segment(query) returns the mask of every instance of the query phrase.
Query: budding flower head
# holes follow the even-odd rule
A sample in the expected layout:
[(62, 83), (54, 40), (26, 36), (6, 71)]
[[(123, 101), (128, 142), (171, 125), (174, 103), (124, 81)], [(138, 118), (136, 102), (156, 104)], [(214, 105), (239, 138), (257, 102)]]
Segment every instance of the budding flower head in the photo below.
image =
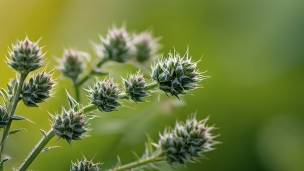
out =
[(51, 89), (54, 87), (55, 83), (53, 79), (52, 81), (53, 71), (51, 71), (48, 73), (44, 71), (42, 72), (37, 74), (30, 77), (29, 82), (25, 82), (22, 89), (21, 93), (22, 95), (22, 99), (25, 105), (29, 107), (38, 107), (37, 103), (40, 103), (45, 101), (46, 99), (51, 97)]
[(139, 70), (136, 74), (131, 74), (127, 79), (123, 79), (124, 87), (124, 91), (126, 94), (126, 98), (128, 99), (132, 99), (135, 103), (139, 102), (143, 102), (146, 100), (142, 98), (148, 96), (147, 84), (146, 80), (143, 75)]
[(139, 62), (143, 62), (148, 60), (154, 57), (156, 53), (160, 46), (159, 47), (158, 41), (160, 38), (153, 39), (153, 38), (150, 32), (143, 32), (138, 35), (135, 35), (132, 41), (133, 44), (135, 48), (135, 55), (137, 59)]
[(103, 38), (101, 35), (100, 37), (102, 44), (103, 45), (95, 45), (95, 47), (96, 53), (104, 58), (115, 61), (120, 62), (124, 62), (130, 58), (131, 57), (130, 48), (130, 37), (128, 33), (126, 31), (125, 27), (123, 26), (119, 29), (118, 30), (115, 26), (111, 29), (109, 29), (108, 34), (106, 38)]
[(84, 115), (83, 111), (78, 111), (73, 109), (65, 110), (63, 107), (61, 114), (56, 114), (55, 116), (51, 116), (53, 117), (53, 121), (52, 126), (53, 130), (56, 134), (58, 137), (58, 139), (63, 138), (69, 144), (70, 144), (72, 140), (81, 140), (81, 138), (85, 132), (89, 131), (89, 128), (85, 127), (87, 124), (88, 118)]
[(8, 114), (6, 109), (0, 105), (0, 128), (2, 128), (6, 126), (7, 126), (8, 122), (9, 122), (10, 118)]
[(18, 40), (15, 44), (12, 45), (12, 50), (9, 50), (9, 54), (10, 58), (11, 59), (7, 58), (7, 63), (10, 67), (19, 72), (23, 74), (27, 74), (32, 71), (36, 70), (41, 67), (44, 63), (43, 59), (45, 55), (46, 54), (42, 54), (42, 48), (38, 46), (40, 39), (36, 42), (31, 42), (26, 36), (25, 40), (21, 41)]
[(198, 63), (192, 61), (191, 57), (188, 56), (189, 51), (187, 50), (184, 56), (182, 58), (174, 49), (174, 53), (169, 53), (167, 58), (164, 58), (155, 63), (152, 67), (152, 72), (151, 76), (153, 80), (157, 81), (160, 89), (164, 91), (166, 94), (169, 93), (173, 96), (179, 97), (180, 94), (186, 94), (190, 90), (192, 90), (198, 87), (198, 82), (209, 77), (203, 76), (196, 68)]
[(212, 136), (210, 132), (215, 129), (213, 126), (211, 127), (206, 126), (207, 118), (203, 120), (199, 121), (196, 120), (195, 115), (187, 119), (186, 123), (181, 122), (177, 122), (173, 130), (166, 129), (162, 136), (160, 134), (160, 139), (158, 144), (162, 150), (165, 158), (169, 164), (173, 167), (178, 164), (183, 164), (187, 162), (199, 162), (198, 158), (203, 157), (203, 153), (209, 151), (214, 150), (213, 145), (220, 143), (214, 140), (217, 136)]
[(100, 80), (96, 79), (96, 82), (90, 87), (86, 90), (89, 94), (88, 97), (92, 104), (96, 105), (101, 112), (110, 112), (116, 110), (117, 107), (121, 106), (121, 105), (118, 100), (119, 100), (119, 90), (118, 85), (114, 83), (112, 79), (102, 80)]
[(86, 66), (86, 63), (84, 59), (89, 60), (90, 57), (88, 53), (87, 53), (70, 48), (71, 49), (65, 49), (63, 55), (62, 59), (58, 59), (59, 65), (59, 69), (63, 74), (64, 75), (70, 78), (75, 81), (77, 80), (78, 76), (82, 73)]
[(74, 163), (72, 161), (72, 164), (70, 168), (70, 171), (100, 171), (102, 164), (103, 163), (97, 162), (98, 163), (93, 163), (93, 159), (89, 160), (84, 157), (86, 156), (83, 156), (83, 159)]

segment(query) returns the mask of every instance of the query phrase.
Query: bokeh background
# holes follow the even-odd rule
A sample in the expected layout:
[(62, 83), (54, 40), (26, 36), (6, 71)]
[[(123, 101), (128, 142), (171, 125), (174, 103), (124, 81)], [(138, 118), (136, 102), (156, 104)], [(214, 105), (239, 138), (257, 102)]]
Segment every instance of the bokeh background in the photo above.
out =
[[(153, 30), (153, 36), (162, 37), (160, 54), (165, 54), (174, 48), (182, 54), (189, 45), (190, 55), (196, 60), (203, 59), (199, 64), (200, 71), (207, 71), (211, 78), (202, 82), (204, 88), (192, 91), (193, 95), (184, 96), (180, 102), (174, 98), (169, 99), (162, 94), (159, 102), (157, 94), (147, 99), (151, 102), (138, 104), (124, 103), (128, 107), (112, 113), (95, 113), (100, 117), (92, 121), (91, 137), (73, 142), (71, 147), (61, 140), (53, 142), (49, 144), (63, 147), (40, 155), (30, 168), (34, 170), (49, 171), (60, 171), (69, 170), (70, 161), (80, 159), (83, 152), (89, 159), (95, 155), (94, 160), (104, 162), (104, 168), (115, 166), (117, 154), (121, 157), (123, 164), (133, 160), (132, 150), (140, 154), (144, 151), (145, 133), (149, 133), (154, 141), (158, 141), (158, 134), (167, 125), (173, 126), (176, 119), (183, 120), (191, 113), (197, 112), (197, 118), (202, 119), (210, 115), (209, 125), (215, 124), (221, 128), (214, 133), (222, 135), (217, 139), (222, 142), (216, 150), (206, 154), (207, 159), (202, 159), (200, 163), (176, 167), (176, 171), (188, 170), (193, 171), (304, 171), (304, 56), (304, 33), (304, 1), (285, 0), (279, 1), (267, 0), (263, 1), (219, 0), (214, 1), (158, 0), (150, 1), (144, 0), (90, 1), (72, 0), (74, 1), (58, 0), (46, 1), (30, 0), (24, 1), (0, 0), (0, 87), (6, 87), (6, 82), (17, 75), (4, 62), (8, 47), (18, 39), (23, 39), (27, 34), (32, 41), (41, 38), (40, 46), (46, 45), (43, 51), (47, 51), (48, 71), (57, 65), (54, 56), (60, 57), (65, 47), (74, 47), (80, 50), (86, 51), (95, 56), (89, 41), (99, 42), (98, 34), (105, 35), (114, 22), (118, 27), (125, 23), (129, 32), (139, 32), (149, 29)], [(62, 78), (59, 71), (54, 71), (59, 83), (56, 89), (55, 97), (40, 105), (40, 108), (27, 108), (20, 102), (16, 113), (27, 117), (36, 123), (14, 122), (13, 128), (26, 127), (28, 132), (19, 133), (9, 138), (5, 150), (13, 159), (5, 164), (6, 171), (19, 165), (41, 136), (39, 129), (49, 130), (49, 113), (54, 113), (67, 104), (64, 88), (73, 93), (70, 81)], [(135, 72), (136, 68), (129, 64), (124, 65), (111, 63), (106, 67), (117, 82), (129, 72)], [(163, 170), (172, 170), (166, 164), (162, 164)]]

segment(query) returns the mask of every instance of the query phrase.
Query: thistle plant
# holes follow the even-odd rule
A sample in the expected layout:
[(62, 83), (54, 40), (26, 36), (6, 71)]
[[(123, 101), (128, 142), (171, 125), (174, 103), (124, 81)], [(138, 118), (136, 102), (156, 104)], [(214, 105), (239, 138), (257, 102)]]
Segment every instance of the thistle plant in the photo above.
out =
[[(13, 170), (20, 171), (26, 171), (40, 153), (47, 151), (56, 147), (50, 147), (46, 145), (57, 135), (56, 142), (63, 138), (71, 147), (75, 140), (83, 140), (92, 128), (90, 121), (100, 113), (105, 114), (116, 111), (123, 107), (124, 101), (133, 101), (134, 103), (147, 102), (146, 98), (160, 92), (174, 96), (180, 100), (180, 97), (199, 87), (199, 83), (208, 77), (197, 70), (197, 62), (192, 61), (188, 49), (183, 57), (176, 51), (160, 58), (150, 67), (151, 73), (145, 76), (140, 70), (121, 79), (122, 84), (118, 84), (116, 80), (110, 77), (101, 78), (97, 77), (94, 82), (84, 88), (89, 102), (83, 105), (80, 100), (80, 88), (92, 75), (99, 76), (107, 76), (108, 72), (101, 70), (101, 66), (108, 61), (123, 63), (134, 57), (140, 63), (147, 62), (155, 57), (158, 47), (157, 39), (153, 39), (150, 33), (146, 32), (131, 37), (123, 27), (119, 29), (113, 27), (105, 38), (101, 37), (102, 45), (93, 44), (97, 54), (97, 62), (86, 72), (86, 60), (90, 55), (84, 52), (73, 49), (65, 49), (62, 59), (57, 59), (60, 63), (58, 68), (62, 74), (72, 80), (75, 91), (76, 100), (66, 91), (69, 108), (61, 107), (61, 113), (50, 112), (51, 118), (49, 131), (40, 130), (43, 135), (41, 139), (30, 152), (20, 166)], [(43, 53), (37, 42), (32, 42), (27, 37), (22, 41), (18, 40), (12, 47), (7, 58), (7, 64), (18, 73), (18, 77), (9, 83), (6, 90), (2, 88), (0, 94), (3, 99), (4, 105), (0, 104), (0, 127), (3, 131), (0, 147), (0, 171), (4, 170), (4, 164), (8, 159), (1, 159), (7, 138), (12, 135), (25, 129), (10, 130), (11, 121), (28, 120), (25, 116), (14, 115), (19, 101), (23, 101), (24, 105), (28, 107), (38, 107), (39, 103), (45, 102), (49, 98), (53, 96), (53, 89), (56, 84), (53, 78), (54, 69), (49, 72), (36, 70), (42, 67), (45, 62)], [(139, 170), (148, 167), (153, 167), (160, 162), (166, 162), (172, 167), (190, 162), (196, 162), (208, 152), (214, 149), (214, 145), (219, 144), (211, 132), (215, 127), (206, 125), (208, 118), (201, 120), (196, 120), (196, 115), (192, 115), (184, 122), (177, 121), (174, 128), (167, 127), (160, 135), (158, 143), (153, 143), (149, 136), (146, 145), (145, 153), (140, 157), (136, 154), (137, 161), (122, 165), (119, 158), (118, 164), (109, 170), (113, 171), (128, 170)], [(82, 160), (72, 163), (69, 171), (97, 171), (102, 169), (100, 162), (95, 163), (84, 156)], [(30, 73), (36, 71), (35, 75)], [(133, 55), (132, 50), (136, 49)]]

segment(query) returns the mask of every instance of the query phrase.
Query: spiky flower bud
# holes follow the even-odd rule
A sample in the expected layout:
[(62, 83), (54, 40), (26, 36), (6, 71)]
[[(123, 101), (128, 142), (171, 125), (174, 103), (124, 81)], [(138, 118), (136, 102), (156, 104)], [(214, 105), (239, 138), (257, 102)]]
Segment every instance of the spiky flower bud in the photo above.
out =
[(161, 148), (164, 156), (168, 163), (173, 167), (178, 164), (183, 164), (187, 162), (194, 162), (198, 161), (198, 158), (202, 157), (204, 152), (207, 152), (215, 149), (212, 146), (219, 143), (213, 139), (218, 136), (212, 136), (210, 132), (216, 128), (206, 126), (207, 118), (198, 122), (196, 119), (194, 114), (193, 116), (187, 119), (185, 123), (181, 122), (177, 122), (173, 130), (166, 129), (162, 136), (160, 134), (160, 139), (158, 144)]
[(103, 45), (95, 45), (95, 49), (97, 54), (102, 57), (111, 60), (119, 62), (124, 62), (130, 58), (131, 56), (130, 47), (131, 49), (130, 41), (130, 37), (126, 30), (124, 26), (119, 29), (118, 30), (115, 26), (113, 29), (109, 29), (108, 34), (106, 38), (100, 37), (102, 44)]
[(70, 171), (99, 171), (101, 168), (102, 163), (98, 162), (97, 163), (93, 163), (93, 159), (89, 160), (84, 157), (86, 156), (83, 156), (83, 159), (74, 163), (72, 161), (72, 164), (70, 168)]
[(96, 81), (93, 85), (93, 86), (86, 90), (89, 94), (88, 97), (92, 104), (96, 105), (101, 112), (109, 112), (114, 111), (117, 107), (121, 106), (121, 105), (118, 100), (119, 100), (119, 90), (118, 85), (113, 82), (112, 79), (102, 80), (100, 80), (96, 79)]
[(55, 83), (52, 79), (53, 74), (51, 70), (48, 74), (44, 71), (42, 72), (37, 74), (30, 77), (29, 82), (25, 82), (22, 89), (21, 93), (22, 95), (22, 99), (25, 105), (29, 107), (38, 107), (37, 103), (39, 103), (44, 102), (47, 98), (51, 97), (51, 90), (55, 84)]
[(190, 90), (192, 90), (198, 87), (198, 82), (208, 77), (202, 76), (200, 72), (196, 68), (198, 63), (192, 61), (191, 57), (188, 56), (188, 49), (182, 58), (174, 49), (174, 53), (169, 53), (167, 58), (164, 58), (155, 63), (152, 67), (152, 73), (151, 75), (152, 79), (157, 81), (160, 89), (164, 91), (166, 94), (169, 93), (173, 96), (179, 97), (180, 94), (186, 94)]
[(78, 76), (82, 73), (86, 66), (85, 60), (84, 59), (88, 60), (90, 55), (84, 52), (72, 49), (65, 49), (64, 52), (62, 59), (58, 59), (59, 65), (59, 69), (63, 74), (64, 75), (70, 78), (75, 81), (77, 80)]
[(139, 62), (143, 62), (148, 60), (154, 57), (159, 47), (158, 41), (160, 38), (153, 39), (153, 38), (150, 32), (142, 32), (141, 34), (137, 35), (135, 35), (132, 41), (133, 44), (135, 48), (135, 55), (137, 59)]
[(42, 54), (42, 48), (38, 46), (39, 40), (36, 42), (31, 42), (26, 36), (25, 40), (21, 41), (18, 40), (15, 44), (12, 45), (12, 50), (9, 51), (9, 53), (10, 59), (7, 58), (7, 63), (10, 67), (19, 72), (23, 74), (26, 74), (39, 68), (43, 65), (44, 62), (43, 59), (45, 55), (46, 54)]
[(53, 121), (52, 126), (53, 130), (56, 134), (58, 137), (58, 139), (63, 138), (66, 142), (70, 144), (72, 140), (81, 140), (81, 138), (85, 132), (89, 131), (89, 128), (85, 127), (87, 124), (87, 119), (83, 113), (83, 111), (75, 111), (71, 109), (67, 111), (63, 108), (61, 114), (62, 115), (56, 114), (55, 116), (51, 116), (53, 117)]
[(132, 99), (135, 103), (139, 102), (143, 102), (146, 100), (142, 98), (148, 96), (147, 84), (146, 80), (143, 75), (139, 70), (137, 73), (133, 75), (134, 74), (128, 75), (130, 76), (126, 79), (123, 79), (124, 89), (125, 94), (126, 92), (126, 98), (128, 99)]
[(8, 114), (6, 109), (0, 105), (0, 128), (1, 128), (5, 127), (8, 123), (10, 119), (9, 115)]

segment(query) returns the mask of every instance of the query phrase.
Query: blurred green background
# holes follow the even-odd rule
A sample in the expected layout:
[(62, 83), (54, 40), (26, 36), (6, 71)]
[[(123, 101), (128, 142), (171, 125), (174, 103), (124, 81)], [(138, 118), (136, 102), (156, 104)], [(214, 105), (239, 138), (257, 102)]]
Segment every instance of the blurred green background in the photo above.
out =
[[(192, 90), (193, 96), (189, 95), (182, 97), (182, 103), (173, 98), (168, 99), (162, 94), (158, 103), (157, 94), (148, 99), (150, 103), (133, 104), (125, 103), (128, 107), (112, 113), (96, 113), (101, 117), (92, 121), (91, 137), (73, 142), (71, 147), (61, 140), (56, 142), (52, 141), (51, 145), (58, 145), (64, 147), (41, 154), (29, 169), (45, 171), (63, 171), (69, 169), (70, 161), (80, 159), (83, 153), (89, 158), (96, 154), (95, 159), (105, 163), (104, 168), (109, 168), (115, 164), (117, 154), (121, 157), (123, 164), (133, 160), (132, 150), (140, 154), (144, 151), (145, 133), (149, 133), (154, 141), (158, 141), (158, 133), (167, 125), (173, 126), (176, 119), (185, 120), (189, 114), (197, 112), (197, 118), (202, 119), (210, 115), (209, 125), (216, 124), (220, 129), (215, 132), (222, 135), (217, 139), (224, 143), (219, 145), (216, 150), (206, 154), (207, 159), (202, 159), (202, 163), (176, 167), (176, 171), (188, 170), (193, 171), (304, 171), (304, 56), (304, 9), (304, 1), (275, 1), (219, 0), (215, 1), (157, 0), (152, 1), (142, 0), (99, 1), (95, 0), (87, 1), (75, 0), (71, 1), (59, 0), (46, 1), (30, 0), (25, 1), (1, 0), (0, 5), (0, 78), (0, 86), (5, 88), (7, 82), (16, 75), (4, 62), (8, 47), (18, 39), (23, 39), (27, 34), (32, 41), (42, 37), (40, 44), (47, 51), (48, 71), (56, 66), (54, 56), (61, 56), (65, 47), (73, 47), (88, 52), (94, 56), (89, 40), (98, 42), (98, 34), (105, 35), (114, 22), (119, 27), (125, 22), (129, 32), (140, 32), (149, 28), (153, 30), (153, 36), (162, 37), (160, 42), (163, 46), (159, 53), (167, 54), (174, 47), (182, 54), (189, 45), (191, 55), (196, 60), (203, 59), (199, 64), (200, 71), (207, 71), (212, 77), (202, 82), (204, 89)], [(21, 102), (18, 107), (16, 113), (27, 117), (36, 123), (18, 122), (13, 123), (13, 128), (26, 127), (27, 132), (17, 134), (9, 138), (5, 151), (13, 159), (5, 164), (6, 171), (18, 166), (41, 137), (40, 129), (49, 130), (48, 112), (53, 113), (61, 111), (61, 106), (68, 106), (64, 91), (66, 87), (72, 94), (71, 82), (61, 79), (60, 72), (56, 70), (55, 77), (59, 77), (55, 97), (40, 105), (40, 108), (26, 108)], [(135, 72), (136, 68), (131, 66), (112, 63), (106, 67), (117, 82), (129, 72)], [(166, 165), (160, 165), (165, 170), (172, 170)]]

